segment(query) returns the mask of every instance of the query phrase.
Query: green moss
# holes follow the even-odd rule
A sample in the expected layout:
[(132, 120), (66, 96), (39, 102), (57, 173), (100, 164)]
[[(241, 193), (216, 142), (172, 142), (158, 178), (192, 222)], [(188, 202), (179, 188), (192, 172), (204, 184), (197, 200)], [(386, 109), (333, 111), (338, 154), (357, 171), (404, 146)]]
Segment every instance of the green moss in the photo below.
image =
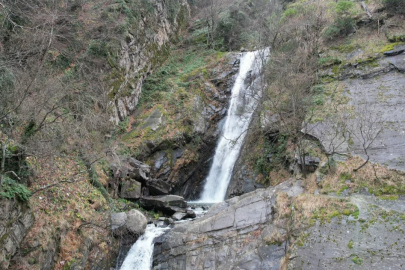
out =
[(377, 197), (382, 200), (398, 200), (398, 195), (383, 195), (381, 196)]
[(339, 46), (335, 46), (331, 47), (333, 49), (339, 51), (337, 52), (346, 53), (350, 53), (354, 51), (354, 50), (358, 48), (359, 47), (355, 45), (348, 43), (350, 44), (344, 44)]
[(341, 215), (342, 214), (338, 211), (336, 210), (334, 211), (327, 216), (330, 218), (336, 217)]
[(356, 210), (352, 213), (352, 216), (356, 219), (360, 218), (359, 217), (359, 212), (360, 214), (359, 209), (358, 209)]
[(377, 61), (376, 62), (377, 58), (373, 56), (368, 56), (370, 57), (364, 58), (357, 60), (355, 64), (360, 65), (366, 66), (370, 66), (374, 67), (379, 66), (378, 62)]
[(338, 76), (340, 72), (341, 71), (340, 66), (336, 65), (332, 67), (332, 73), (336, 76)]
[(341, 173), (339, 177), (339, 180), (343, 181), (343, 182), (347, 180), (351, 180), (352, 179), (352, 175), (349, 173), (343, 172), (345, 173)]
[(135, 129), (131, 131), (130, 132), (125, 134), (124, 136), (123, 134), (122, 140), (125, 141), (129, 141), (134, 138), (141, 136), (142, 132), (142, 130), (140, 129)]
[(343, 215), (348, 216), (353, 212), (348, 209), (344, 209), (342, 213)]
[(138, 188), (140, 184), (138, 183), (133, 183), (130, 188), (127, 189), (128, 192), (130, 192), (134, 191)]
[(351, 239), (347, 245), (349, 249), (353, 249), (354, 241), (353, 243), (353, 239), (352, 241)]
[(405, 42), (405, 34), (403, 35), (395, 35), (389, 38), (388, 37), (389, 42), (397, 43), (398, 42)]
[(304, 246), (305, 243), (310, 235), (310, 233), (302, 233), (297, 240), (297, 245), (301, 247)]
[(388, 51), (389, 51), (393, 50), (395, 46), (400, 45), (401, 45), (405, 44), (404, 42), (393, 42), (395, 43), (391, 43), (386, 45), (381, 49), (380, 50), (381, 53)]
[(363, 261), (361, 258), (356, 255), (354, 255), (354, 257), (352, 259), (353, 262), (358, 265), (362, 265)]
[(338, 196), (343, 192), (348, 189), (350, 188), (347, 186), (342, 186), (336, 193)]

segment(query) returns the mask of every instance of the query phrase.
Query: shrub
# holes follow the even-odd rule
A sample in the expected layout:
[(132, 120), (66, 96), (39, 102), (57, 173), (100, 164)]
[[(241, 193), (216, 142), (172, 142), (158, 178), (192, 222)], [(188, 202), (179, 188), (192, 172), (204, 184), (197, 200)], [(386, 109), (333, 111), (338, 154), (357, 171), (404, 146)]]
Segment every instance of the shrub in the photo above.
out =
[(327, 39), (332, 40), (339, 37), (343, 37), (346, 36), (355, 31), (355, 23), (353, 19), (349, 17), (340, 17), (335, 20), (334, 24), (327, 28), (324, 33), (324, 37)]
[(104, 57), (108, 56), (108, 49), (106, 43), (101, 41), (92, 40), (89, 44), (88, 51), (89, 55), (96, 57)]
[(282, 17), (283, 19), (294, 16), (294, 15), (298, 13), (298, 10), (295, 8), (290, 8), (286, 9), (283, 13)]
[(405, 0), (384, 0), (384, 5), (387, 11), (392, 13), (395, 14), (405, 14)]
[(17, 183), (12, 179), (6, 176), (3, 183), (2, 188), (0, 192), (0, 196), (4, 198), (11, 199), (17, 198), (18, 199), (22, 201), (28, 201), (31, 195), (31, 193), (25, 185)]
[(352, 9), (354, 7), (354, 3), (350, 1), (339, 1), (336, 6), (336, 9), (335, 9), (338, 14), (348, 14), (351, 8)]

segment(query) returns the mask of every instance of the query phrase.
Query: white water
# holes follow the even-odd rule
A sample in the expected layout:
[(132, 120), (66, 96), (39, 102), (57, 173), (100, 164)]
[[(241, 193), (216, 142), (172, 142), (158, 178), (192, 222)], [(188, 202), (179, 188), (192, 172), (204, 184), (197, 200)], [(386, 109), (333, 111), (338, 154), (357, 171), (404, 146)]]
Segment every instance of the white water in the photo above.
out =
[[(218, 143), (211, 168), (201, 198), (197, 203), (212, 203), (219, 202), (224, 200), (227, 188), (231, 177), (232, 171), (246, 134), (254, 109), (256, 108), (258, 95), (254, 92), (253, 87), (246, 87), (245, 82), (246, 76), (250, 71), (256, 75), (261, 68), (261, 64), (259, 55), (259, 51), (246, 53), (241, 59), (239, 72), (232, 90), (232, 96), (225, 122), (222, 136)], [(151, 269), (153, 256), (154, 239), (170, 228), (159, 228), (150, 223), (147, 227), (145, 232), (130, 249), (120, 269), (121, 270), (147, 270)], [(204, 215), (206, 211), (201, 208), (196, 208), (195, 211), (198, 216)], [(268, 49), (260, 52), (261, 56), (268, 56)]]
[(163, 228), (157, 227), (153, 224), (149, 224), (146, 229), (144, 234), (139, 238), (131, 248), (128, 253), (120, 269), (121, 270), (147, 270), (151, 269), (152, 263), (152, 257), (154, 245), (154, 239), (162, 234), (170, 228)]
[[(204, 187), (201, 198), (197, 201), (211, 203), (220, 202), (224, 200), (233, 169), (243, 143), (254, 110), (257, 104), (257, 97), (253, 88), (245, 85), (245, 79), (250, 70), (254, 74), (260, 70), (261, 66), (259, 51), (248, 52), (240, 59), (240, 67), (238, 75), (232, 90), (232, 95), (229, 109), (226, 118), (222, 135), (218, 143), (211, 168)], [(266, 50), (263, 50), (267, 56)]]

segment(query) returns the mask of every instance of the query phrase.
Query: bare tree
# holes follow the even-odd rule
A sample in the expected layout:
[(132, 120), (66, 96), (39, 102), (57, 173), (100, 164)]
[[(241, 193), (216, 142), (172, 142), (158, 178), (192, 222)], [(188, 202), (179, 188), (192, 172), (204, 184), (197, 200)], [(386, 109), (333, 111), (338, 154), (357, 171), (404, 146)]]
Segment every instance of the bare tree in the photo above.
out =
[[(286, 19), (281, 17), (281, 12), (277, 13), (279, 17), (274, 17), (270, 19), (278, 25), (271, 29), (271, 35), (265, 34), (270, 30), (263, 25), (263, 36), (270, 36), (261, 40), (268, 46), (273, 46), (269, 63), (265, 72), (266, 82), (264, 83), (266, 90), (262, 92), (262, 107), (270, 112), (277, 120), (276, 122), (280, 133), (288, 135), (296, 145), (298, 159), (304, 176), (307, 174), (305, 160), (308, 144), (306, 139), (307, 135), (314, 127), (312, 123), (314, 115), (311, 87), (316, 83), (317, 60), (318, 56), (318, 48), (321, 41), (321, 33), (322, 25), (325, 20), (325, 7), (319, 5), (309, 8), (303, 7), (297, 15), (291, 18)], [(276, 6), (275, 11), (279, 10)]]
[(367, 164), (370, 158), (369, 150), (375, 141), (379, 136), (383, 130), (383, 119), (382, 114), (377, 111), (372, 105), (368, 104), (364, 104), (356, 107), (354, 114), (354, 119), (351, 121), (349, 131), (350, 129), (350, 137), (354, 140), (353, 147), (359, 145), (360, 149), (364, 154), (366, 156), (366, 160), (358, 167), (353, 170), (358, 171)]

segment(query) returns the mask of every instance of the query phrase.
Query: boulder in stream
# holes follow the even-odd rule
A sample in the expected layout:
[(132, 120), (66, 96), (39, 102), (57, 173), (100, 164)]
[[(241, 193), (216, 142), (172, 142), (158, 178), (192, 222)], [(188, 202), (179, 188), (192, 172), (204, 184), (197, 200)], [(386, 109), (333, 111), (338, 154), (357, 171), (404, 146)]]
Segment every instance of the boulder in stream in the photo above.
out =
[(113, 235), (117, 237), (130, 238), (136, 238), (140, 235), (144, 233), (147, 224), (147, 220), (145, 216), (139, 211), (135, 209), (132, 209), (128, 212), (111, 213), (111, 223)]
[(139, 202), (142, 207), (146, 209), (152, 209), (161, 211), (166, 214), (171, 215), (172, 215), (177, 212), (186, 212), (187, 204), (183, 197), (174, 195), (165, 195), (163, 196), (153, 196), (145, 197), (141, 198)]

